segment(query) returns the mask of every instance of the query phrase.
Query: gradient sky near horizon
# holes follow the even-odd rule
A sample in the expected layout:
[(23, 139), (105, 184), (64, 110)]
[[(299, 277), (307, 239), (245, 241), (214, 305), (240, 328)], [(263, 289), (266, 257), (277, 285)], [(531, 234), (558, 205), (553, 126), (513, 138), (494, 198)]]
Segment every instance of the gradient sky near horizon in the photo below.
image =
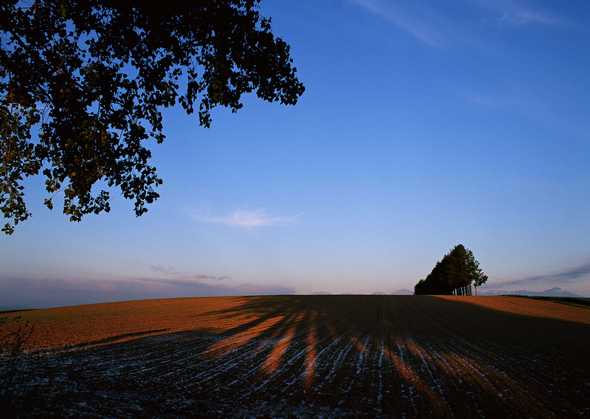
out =
[(307, 90), (296, 107), (286, 107), (249, 98), (239, 113), (216, 111), (212, 128), (206, 130), (179, 108), (165, 111), (166, 142), (154, 149), (154, 161), (164, 180), (160, 198), (141, 219), (133, 216), (131, 203), (115, 197), (110, 215), (90, 216), (80, 223), (68, 223), (57, 207), (53, 212), (42, 207), (41, 179), (28, 182), (28, 203), (34, 215), (11, 236), (0, 239), (0, 306), (43, 305), (51, 295), (71, 295), (70, 303), (133, 297), (231, 293), (288, 292), (372, 293), (411, 289), (451, 247), (460, 242), (471, 248), (490, 277), (489, 288), (542, 290), (553, 286), (590, 296), (590, 1), (461, 0), (453, 1), (334, 0), (266, 1), (262, 5), (263, 14), (272, 16), (274, 32), (289, 42), (298, 73)]

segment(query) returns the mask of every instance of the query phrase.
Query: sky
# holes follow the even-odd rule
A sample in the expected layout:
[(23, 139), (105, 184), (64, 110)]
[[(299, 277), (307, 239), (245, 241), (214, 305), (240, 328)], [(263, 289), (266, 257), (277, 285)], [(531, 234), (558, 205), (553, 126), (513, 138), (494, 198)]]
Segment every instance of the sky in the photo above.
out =
[(43, 208), (42, 179), (27, 181), (27, 201), (33, 216), (11, 236), (0, 236), (0, 307), (40, 306), (165, 296), (280, 293), (391, 293), (411, 289), (454, 244), (462, 243), (473, 251), (489, 277), (488, 288), (541, 290), (555, 286), (590, 297), (590, 70), (590, 3), (586, 1), (462, 0), (451, 1), (333, 0), (266, 1), (262, 5), (262, 14), (272, 16), (273, 32), (287, 41), (306, 91), (295, 108), (269, 104), (248, 96), (240, 112), (216, 111), (211, 129), (200, 128), (195, 117), (186, 116), (180, 108), (165, 110), (166, 142), (153, 147), (154, 161), (164, 182), (160, 198), (143, 217), (135, 218), (131, 203), (115, 195), (110, 215), (89, 216), (81, 223), (69, 223), (60, 211)]

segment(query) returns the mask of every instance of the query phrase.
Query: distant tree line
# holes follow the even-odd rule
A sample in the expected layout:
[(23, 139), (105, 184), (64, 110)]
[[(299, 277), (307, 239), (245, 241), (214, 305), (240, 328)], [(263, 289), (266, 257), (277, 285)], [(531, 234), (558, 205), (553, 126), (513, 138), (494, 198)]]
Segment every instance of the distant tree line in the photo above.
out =
[(448, 295), (453, 294), (453, 290), (472, 286), (479, 287), (487, 281), (488, 277), (482, 270), (472, 251), (460, 244), (456, 246), (439, 261), (437, 263), (428, 276), (417, 283), (414, 291), (415, 295), (428, 294), (444, 294)]

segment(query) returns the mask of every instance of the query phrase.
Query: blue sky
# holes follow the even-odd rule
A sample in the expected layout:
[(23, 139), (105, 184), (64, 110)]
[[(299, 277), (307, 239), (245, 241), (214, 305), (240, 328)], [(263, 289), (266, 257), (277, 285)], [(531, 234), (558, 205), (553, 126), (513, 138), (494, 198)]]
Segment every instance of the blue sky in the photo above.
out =
[[(262, 13), (272, 16), (274, 32), (288, 41), (306, 91), (297, 106), (288, 108), (247, 97), (245, 108), (237, 113), (216, 111), (212, 129), (199, 128), (197, 120), (174, 108), (165, 111), (166, 143), (154, 147), (154, 161), (164, 179), (160, 200), (141, 218), (134, 217), (131, 204), (116, 196), (110, 215), (90, 216), (79, 224), (68, 223), (58, 209), (51, 212), (42, 207), (41, 180), (29, 181), (28, 202), (34, 216), (9, 237), (0, 237), (0, 288), (5, 287), (0, 306), (45, 303), (32, 297), (72, 292), (71, 302), (140, 296), (230, 293), (287, 292), (371, 293), (410, 289), (452, 245), (463, 243), (474, 251), (490, 278), (489, 287), (539, 290), (556, 286), (590, 296), (590, 71), (590, 3), (583, 1), (556, 2), (459, 0), (454, 2), (369, 0), (263, 2)], [(29, 284), (26, 293), (18, 284)]]

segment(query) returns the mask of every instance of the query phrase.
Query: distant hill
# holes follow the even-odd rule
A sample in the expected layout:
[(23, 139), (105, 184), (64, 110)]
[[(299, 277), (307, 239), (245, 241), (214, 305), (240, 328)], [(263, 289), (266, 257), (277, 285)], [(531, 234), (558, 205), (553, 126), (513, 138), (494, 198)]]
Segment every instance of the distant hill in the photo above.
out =
[(414, 295), (413, 291), (406, 289), (399, 289), (390, 292), (378, 291), (372, 293), (372, 295)]
[(567, 297), (578, 298), (582, 296), (571, 292), (558, 287), (554, 287), (543, 291), (517, 290), (507, 290), (499, 289), (487, 290), (483, 290), (479, 293), (482, 295), (519, 295), (528, 296), (551, 297)]
[(20, 307), (2, 306), (1, 306), (0, 307), (0, 312), (4, 312), (18, 310), (22, 308)]
[(414, 293), (414, 292), (408, 289), (399, 289), (394, 291), (390, 294), (397, 295), (413, 295)]

